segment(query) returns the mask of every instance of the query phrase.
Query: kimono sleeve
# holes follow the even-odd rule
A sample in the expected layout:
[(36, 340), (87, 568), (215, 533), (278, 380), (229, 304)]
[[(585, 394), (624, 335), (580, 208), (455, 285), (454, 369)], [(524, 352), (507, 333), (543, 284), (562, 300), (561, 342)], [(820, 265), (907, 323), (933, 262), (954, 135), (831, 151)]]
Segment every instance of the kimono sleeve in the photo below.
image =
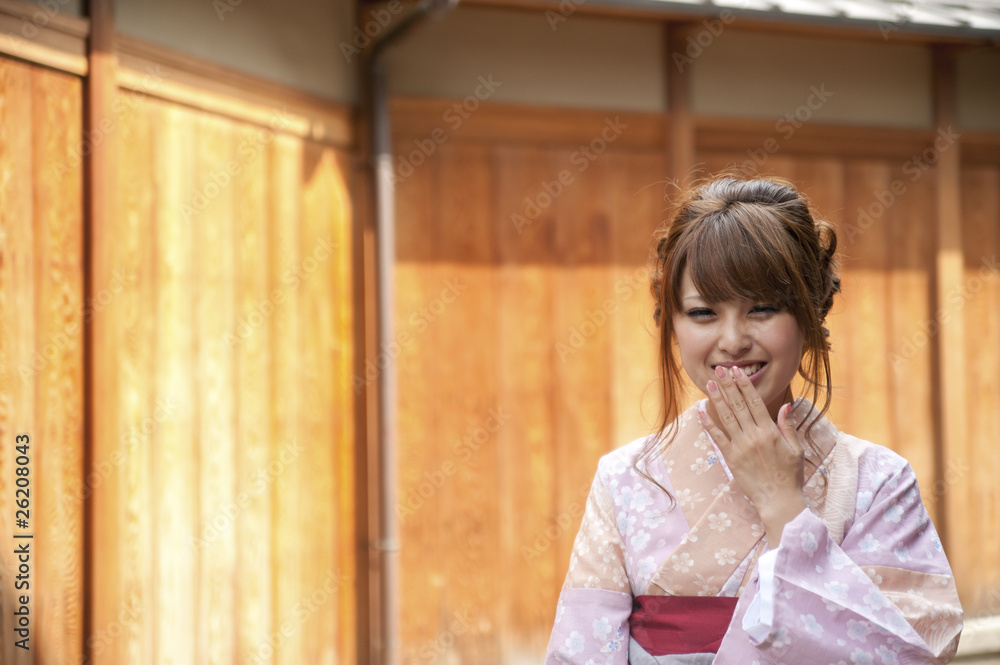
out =
[(769, 629), (746, 636), (764, 662), (901, 664), (908, 663), (947, 663), (954, 657), (962, 626), (962, 613), (952, 573), (939, 539), (920, 498), (915, 473), (904, 460), (885, 448), (866, 459), (860, 470), (855, 518), (839, 544), (831, 537), (825, 522), (807, 509), (786, 525), (779, 547), (773, 552), (772, 592), (764, 618)]
[(561, 663), (599, 665), (627, 665), (628, 657), (629, 627), (628, 621), (632, 608), (632, 598), (626, 572), (623, 541), (614, 516), (614, 502), (609, 484), (606, 457), (601, 461), (588, 497), (580, 529), (575, 539), (567, 575), (558, 601), (555, 620), (545, 660), (546, 665)]

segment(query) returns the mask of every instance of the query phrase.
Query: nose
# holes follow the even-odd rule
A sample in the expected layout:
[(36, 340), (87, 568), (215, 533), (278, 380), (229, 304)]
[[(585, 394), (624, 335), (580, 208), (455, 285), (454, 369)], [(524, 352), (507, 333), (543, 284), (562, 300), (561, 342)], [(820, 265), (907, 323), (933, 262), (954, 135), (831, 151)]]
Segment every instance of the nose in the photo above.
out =
[(719, 350), (732, 357), (738, 357), (749, 351), (752, 341), (746, 320), (740, 317), (725, 317), (721, 324), (718, 342)]

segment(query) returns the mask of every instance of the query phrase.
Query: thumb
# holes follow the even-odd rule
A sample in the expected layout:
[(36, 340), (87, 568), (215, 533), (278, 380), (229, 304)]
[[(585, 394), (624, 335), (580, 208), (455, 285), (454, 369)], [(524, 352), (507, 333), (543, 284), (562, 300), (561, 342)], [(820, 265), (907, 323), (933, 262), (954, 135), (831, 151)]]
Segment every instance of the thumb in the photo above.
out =
[(777, 422), (779, 430), (788, 445), (794, 452), (799, 453), (803, 450), (795, 424), (790, 415), (792, 408), (791, 403), (787, 403), (780, 408)]

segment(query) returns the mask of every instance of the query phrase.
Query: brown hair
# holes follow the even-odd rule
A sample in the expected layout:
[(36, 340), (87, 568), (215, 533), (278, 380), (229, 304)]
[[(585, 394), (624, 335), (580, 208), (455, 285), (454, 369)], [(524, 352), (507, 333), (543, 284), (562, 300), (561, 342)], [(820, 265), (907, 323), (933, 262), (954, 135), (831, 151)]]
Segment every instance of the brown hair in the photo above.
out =
[(682, 195), (670, 220), (654, 233), (656, 251), (651, 273), (651, 292), (655, 301), (654, 320), (660, 330), (659, 351), (663, 405), (657, 433), (648, 440), (633, 463), (638, 473), (659, 485), (641, 466), (661, 445), (670, 445), (677, 428), (670, 428), (680, 413), (679, 395), (683, 392), (682, 373), (672, 349), (674, 341), (673, 314), (681, 309), (679, 288), (684, 271), (689, 267), (694, 286), (709, 304), (732, 300), (776, 303), (789, 310), (795, 317), (804, 335), (803, 355), (798, 372), (812, 389), (812, 404), (817, 405), (820, 392), (825, 395), (817, 417), (805, 426), (805, 442), (816, 451), (808, 432), (830, 405), (829, 331), (822, 325), (841, 286), (834, 255), (837, 243), (835, 230), (828, 222), (814, 219), (809, 201), (787, 181), (776, 178), (747, 178), (725, 175), (694, 186)]

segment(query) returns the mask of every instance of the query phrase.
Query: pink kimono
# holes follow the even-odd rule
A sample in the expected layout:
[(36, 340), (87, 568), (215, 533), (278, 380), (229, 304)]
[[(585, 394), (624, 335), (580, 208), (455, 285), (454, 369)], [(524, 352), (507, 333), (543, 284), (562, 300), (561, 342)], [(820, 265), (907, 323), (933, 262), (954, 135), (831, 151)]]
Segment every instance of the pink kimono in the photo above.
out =
[[(838, 431), (825, 417), (812, 429), (812, 439), (823, 455), (817, 472), (807, 447), (805, 498), (808, 507), (785, 527), (780, 542), (769, 548), (754, 505), (738, 490), (718, 449), (698, 421), (695, 404), (678, 418), (676, 438), (662, 453), (649, 458), (647, 471), (677, 499), (673, 509), (667, 494), (634, 471), (632, 463), (644, 443), (642, 438), (604, 456), (599, 463), (557, 608), (545, 664), (613, 665), (760, 665), (769, 664), (872, 665), (946, 663), (954, 656), (962, 626), (962, 612), (949, 563), (920, 497), (915, 474), (904, 459), (888, 449)], [(650, 654), (630, 633), (629, 622), (637, 596), (714, 596), (739, 598), (717, 653)], [(807, 400), (797, 400), (791, 414), (795, 423), (810, 422), (817, 412)]]

